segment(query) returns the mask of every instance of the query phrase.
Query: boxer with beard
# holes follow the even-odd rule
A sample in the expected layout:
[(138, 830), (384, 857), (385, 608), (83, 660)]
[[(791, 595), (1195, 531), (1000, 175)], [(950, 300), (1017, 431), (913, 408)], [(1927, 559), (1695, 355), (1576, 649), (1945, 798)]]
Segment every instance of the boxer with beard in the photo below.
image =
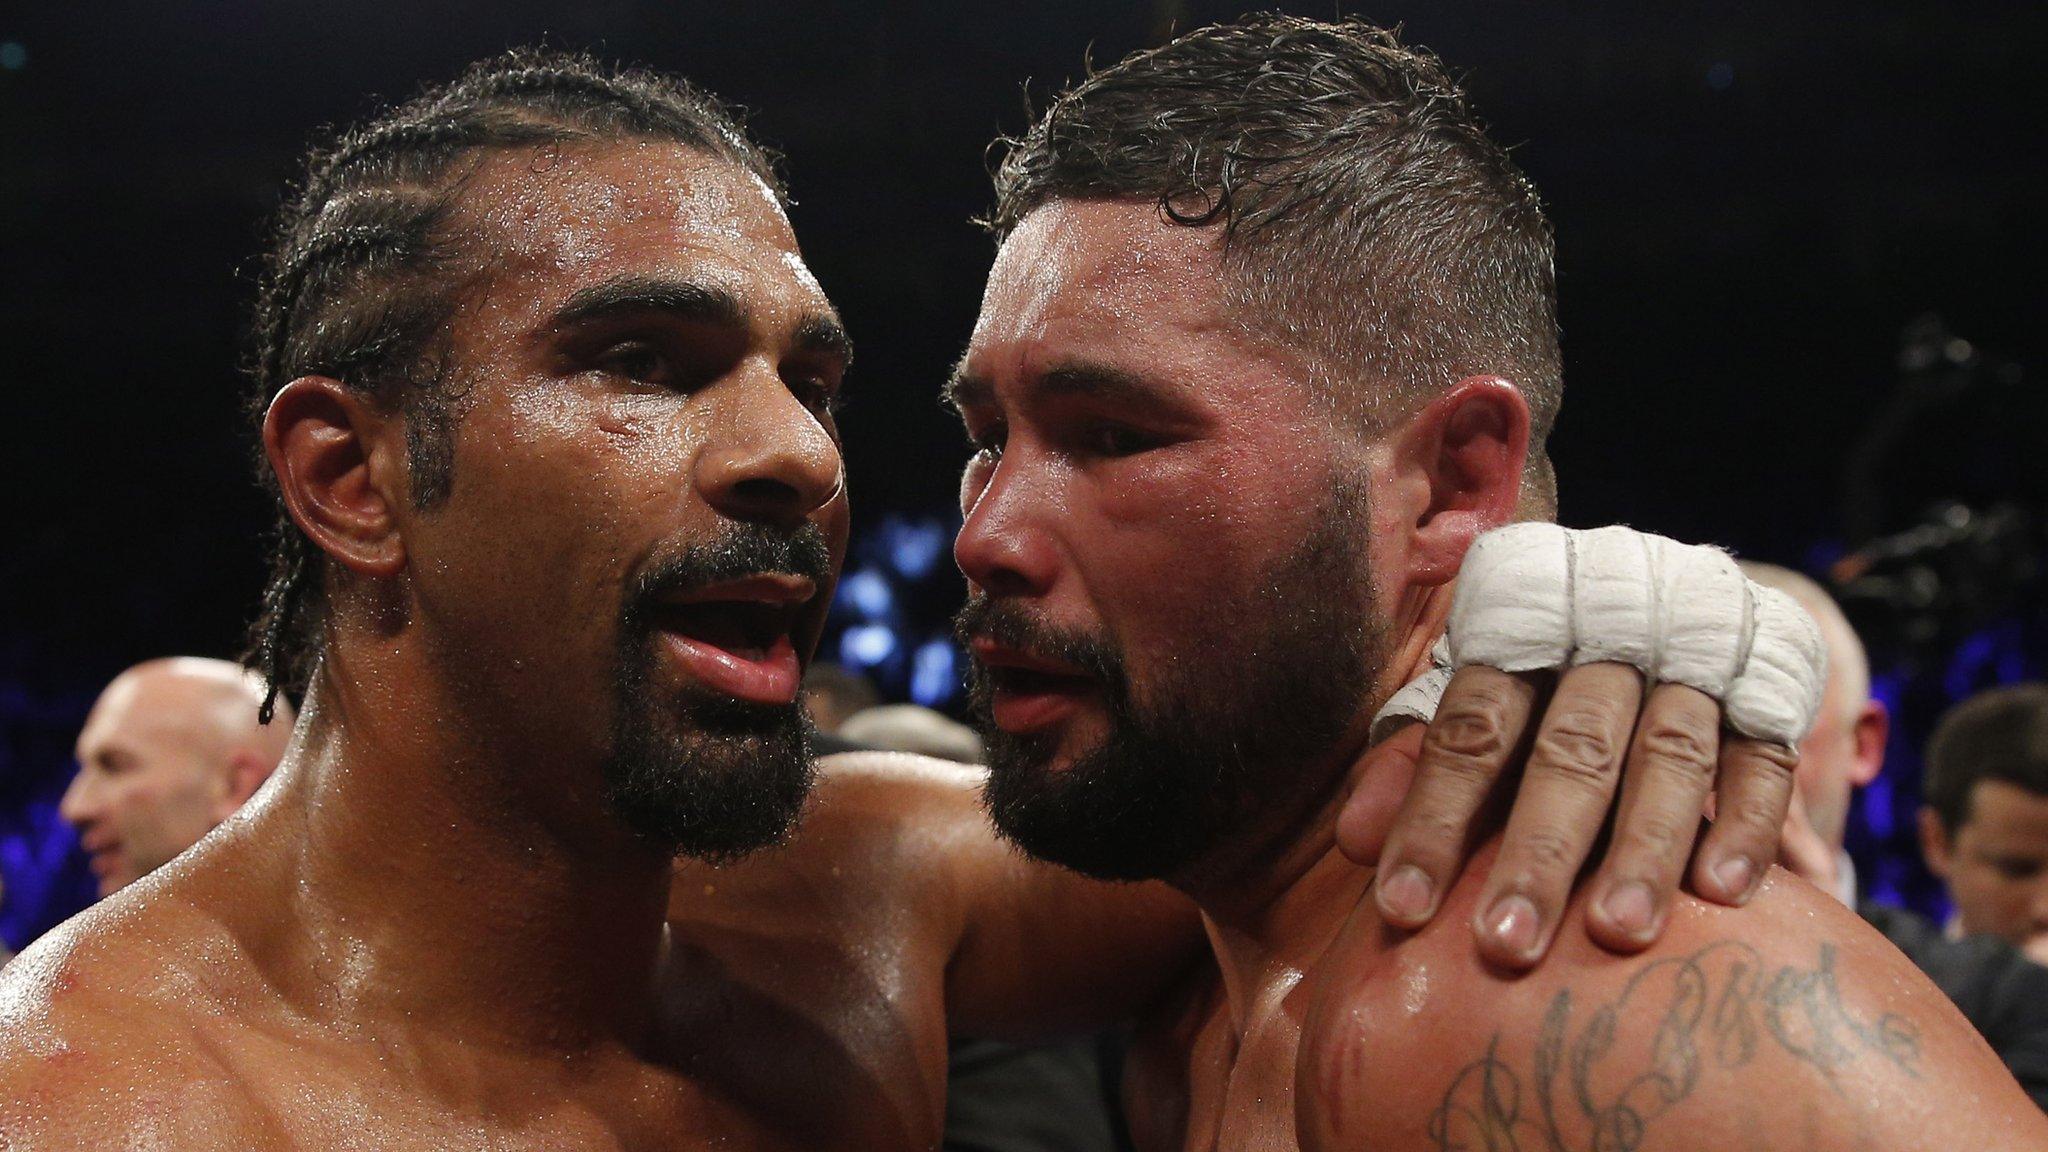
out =
[[(1883, 939), (1832, 898), (1780, 873), (1729, 878), (1762, 889), (1742, 913), (1596, 879), (1572, 894), (1573, 909), (1604, 905), (1668, 927), (1640, 956), (1605, 954), (1533, 906), (1524, 851), (1489, 836), (1473, 871), (1428, 902), (1446, 914), (1413, 933), (1373, 871), (1345, 858), (1339, 834), (1369, 842), (1418, 791), (1398, 759), (1365, 755), (1377, 704), (1429, 665), (1438, 638), (1510, 651), (1556, 646), (1585, 679), (1638, 683), (1609, 638), (1572, 632), (1605, 605), (1650, 622), (1640, 658), (1713, 683), (1802, 664), (1818, 638), (1766, 645), (1761, 622), (1797, 617), (1782, 601), (1745, 590), (1728, 557), (1532, 523), (1474, 538), (1549, 503), (1544, 447), (1559, 379), (1548, 228), (1529, 183), (1484, 132), (1438, 61), (1370, 25), (1263, 16), (1191, 33), (1096, 73), (1058, 97), (1001, 163), (992, 226), (1001, 244), (972, 340), (948, 391), (978, 452), (965, 473), (956, 556), (971, 585), (961, 633), (975, 655), (974, 698), (990, 751), (989, 807), (999, 830), (1031, 853), (1098, 877), (1166, 880), (1199, 906), (1212, 956), (1145, 1018), (1125, 1085), (1138, 1147), (1165, 1149), (1583, 1149), (2048, 1147), (2048, 1124), (1944, 997)], [(1706, 728), (1679, 711), (1650, 719), (1560, 686), (1523, 790), (1561, 788), (1604, 810), (1626, 750), (1706, 796), (1715, 774)], [(1401, 733), (1423, 762), (1468, 760), (1500, 735), (1445, 706), (1429, 733)], [(1755, 644), (1697, 647), (1671, 614), (1713, 601), (1760, 626)], [(1470, 921), (1525, 958), (1557, 935), (1555, 953), (1530, 973), (1489, 962), (1472, 945)], [(1562, 831), (1537, 838), (1537, 853), (1578, 865), (1588, 843)], [(1800, 672), (1801, 708), (1778, 717), (1778, 739), (1802, 733), (1817, 679)], [(1723, 823), (1746, 818), (1751, 797), (1722, 789)], [(1625, 817), (1643, 798), (1635, 779), (1620, 789)], [(1498, 675), (1495, 690), (1528, 698), (1529, 686)], [(1566, 759), (1593, 769), (1538, 779)], [(1570, 590), (1566, 611), (1548, 608), (1550, 588)]]
[[(1017, 855), (988, 829), (976, 773), (907, 756), (840, 757), (814, 778), (795, 698), (846, 545), (846, 494), (832, 406), (850, 351), (832, 308), (802, 262), (771, 165), (717, 102), (674, 80), (525, 52), (487, 63), (362, 127), (316, 157), (284, 220), (257, 314), (256, 396), (267, 481), (280, 506), (279, 549), (254, 655), (274, 686), (305, 690), (291, 746), (268, 788), (201, 846), (48, 935), (0, 979), (0, 1143), (10, 1148), (919, 1148), (939, 1141), (948, 1028), (990, 1036), (1095, 1026), (1146, 1005), (1201, 953), (1200, 927), (1186, 901), (1158, 885), (1106, 885)], [(1320, 584), (1356, 561), (1341, 523), (1274, 576)], [(1343, 665), (1314, 694), (1366, 692), (1362, 666)], [(1374, 619), (1309, 608), (1316, 627), (1343, 634)], [(1630, 680), (1609, 693), (1632, 710), (1641, 691)]]

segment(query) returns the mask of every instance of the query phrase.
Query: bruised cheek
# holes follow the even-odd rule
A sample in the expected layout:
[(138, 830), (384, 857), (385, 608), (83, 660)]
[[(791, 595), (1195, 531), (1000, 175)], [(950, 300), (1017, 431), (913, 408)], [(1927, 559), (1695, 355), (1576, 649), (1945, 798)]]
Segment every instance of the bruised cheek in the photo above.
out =
[(1225, 620), (1254, 593), (1268, 565), (1289, 548), (1285, 502), (1271, 499), (1252, 481), (1270, 479), (1270, 471), (1247, 452), (1187, 451), (1174, 458), (1170, 449), (1142, 470), (1098, 484), (1099, 533), (1088, 581), (1096, 601), (1122, 603), (1123, 643), (1132, 651), (1156, 647), (1169, 654), (1205, 633), (1204, 622)]
[(1104, 519), (1131, 548), (1153, 557), (1185, 563), (1191, 559), (1222, 574), (1263, 570), (1265, 560), (1297, 544), (1307, 526), (1302, 514), (1322, 504), (1324, 495), (1299, 482), (1288, 468), (1254, 449), (1199, 446), (1186, 450), (1168, 449), (1144, 458), (1150, 463), (1099, 486)]

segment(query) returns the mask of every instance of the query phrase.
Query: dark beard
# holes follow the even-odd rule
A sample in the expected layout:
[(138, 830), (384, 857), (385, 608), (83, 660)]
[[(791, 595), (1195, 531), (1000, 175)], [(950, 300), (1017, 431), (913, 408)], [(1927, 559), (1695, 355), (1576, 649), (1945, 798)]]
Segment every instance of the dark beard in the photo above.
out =
[[(978, 661), (970, 663), (969, 709), (986, 743), (990, 773), (984, 799), (998, 832), (1031, 854), (1103, 880), (1165, 879), (1187, 884), (1220, 864), (1229, 850), (1260, 852), (1246, 837), (1280, 836), (1326, 794), (1342, 764), (1323, 764), (1366, 701), (1384, 655), (1374, 620), (1358, 606), (1370, 604), (1364, 500), (1348, 486), (1325, 505), (1310, 536), (1269, 570), (1254, 593), (1238, 604), (1213, 606), (1188, 638), (1183, 656), (1136, 694), (1112, 640), (1051, 630), (1015, 606), (973, 597), (958, 619), (961, 637), (979, 635), (1068, 662), (1093, 676), (1107, 712), (1109, 735), (1062, 770), (1050, 770), (1058, 735), (1005, 733), (992, 723), (992, 679)], [(1231, 866), (1254, 864), (1238, 855)]]
[(791, 536), (744, 524), (717, 542), (655, 561), (637, 576), (622, 608), (614, 683), (612, 754), (603, 767), (607, 798), (613, 810), (641, 837), (667, 851), (723, 863), (782, 840), (794, 824), (815, 779), (807, 724), (799, 703), (763, 705), (705, 693), (695, 693), (679, 702), (658, 692), (651, 673), (658, 660), (653, 605), (665, 593), (766, 572), (791, 573), (825, 583), (831, 576), (831, 558), (822, 533), (812, 524)]

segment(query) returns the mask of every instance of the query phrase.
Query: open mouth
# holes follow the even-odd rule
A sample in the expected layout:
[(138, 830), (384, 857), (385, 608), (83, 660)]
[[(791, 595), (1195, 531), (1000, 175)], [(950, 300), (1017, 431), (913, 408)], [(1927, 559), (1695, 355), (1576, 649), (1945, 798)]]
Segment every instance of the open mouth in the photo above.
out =
[(758, 704), (781, 705), (795, 701), (802, 673), (792, 636), (803, 608), (815, 595), (815, 586), (806, 578), (765, 575), (681, 593), (656, 604), (649, 620), (667, 651), (686, 674), (714, 692)]
[(1097, 679), (1068, 665), (977, 637), (971, 642), (976, 658), (981, 662), (991, 689), (990, 702), (991, 720), (1004, 731), (1017, 734), (1041, 730), (1063, 722), (1097, 690)]

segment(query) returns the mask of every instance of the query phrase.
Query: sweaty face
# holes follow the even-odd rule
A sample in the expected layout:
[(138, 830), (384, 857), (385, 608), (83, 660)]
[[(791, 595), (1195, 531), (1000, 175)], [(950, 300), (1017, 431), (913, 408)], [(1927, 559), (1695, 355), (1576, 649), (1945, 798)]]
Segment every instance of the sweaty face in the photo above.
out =
[(494, 787), (526, 796), (522, 808), (574, 820), (598, 811), (661, 847), (724, 858), (775, 840), (799, 812), (811, 773), (797, 691), (803, 665), (816, 641), (846, 539), (846, 502), (832, 406), (848, 354), (845, 339), (768, 188), (742, 169), (673, 145), (588, 146), (489, 157), (463, 191), (462, 224), (490, 248), (487, 271), (466, 294), (452, 333), (449, 366), (455, 387), (452, 485), (445, 500), (403, 512), (408, 571), (422, 627), (491, 761), (520, 767)]
[(1030, 215), (1000, 251), (970, 348), (949, 391), (978, 450), (962, 481), (964, 523), (955, 554), (972, 587), (959, 629), (973, 657), (972, 704), (990, 750), (989, 806), (999, 829), (1030, 852), (1101, 877), (1198, 879), (1211, 867), (1243, 865), (1321, 802), (1342, 765), (1332, 753), (1359, 729), (1380, 661), (1367, 550), (1366, 445), (1331, 421), (1309, 390), (1303, 365), (1233, 326), (1223, 309), (1213, 233), (1161, 223), (1151, 204), (1056, 201)]
[(2048, 962), (2048, 798), (2002, 780), (1982, 780), (1972, 788), (1968, 821), (1958, 826), (1951, 840), (1945, 875), (1964, 931), (2000, 936)]
[(210, 736), (196, 706), (130, 679), (113, 684), (93, 709), (76, 745), (79, 770), (60, 803), (60, 815), (77, 829), (104, 897), (162, 866), (201, 839), (224, 815), (228, 750)]

